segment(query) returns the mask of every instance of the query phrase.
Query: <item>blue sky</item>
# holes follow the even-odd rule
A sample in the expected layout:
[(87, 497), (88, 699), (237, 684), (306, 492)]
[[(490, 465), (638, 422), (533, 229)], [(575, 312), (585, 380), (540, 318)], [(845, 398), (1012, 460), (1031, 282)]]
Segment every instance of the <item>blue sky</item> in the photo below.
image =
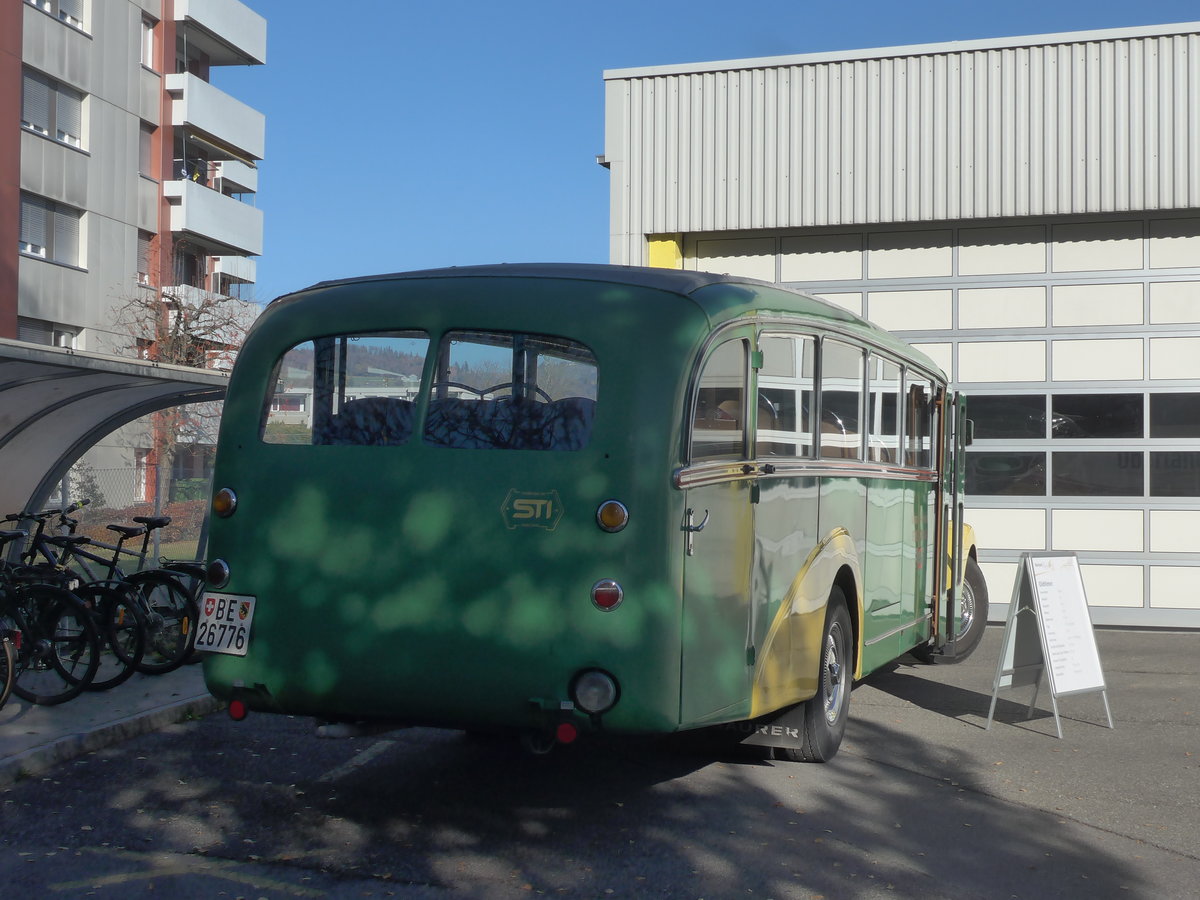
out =
[(602, 72), (610, 69), (1195, 21), (1200, 15), (1196, 0), (1032, 0), (938, 2), (694, 0), (678, 3), (548, 0), (394, 0), (365, 5), (313, 0), (243, 0), (267, 20), (267, 65), (213, 70), (213, 83), (267, 115), (267, 141), (256, 203), (265, 214), (264, 255), (259, 259), (256, 299), (263, 301), (324, 279), (440, 266), (533, 261), (608, 262), (608, 173), (594, 161), (604, 148)]

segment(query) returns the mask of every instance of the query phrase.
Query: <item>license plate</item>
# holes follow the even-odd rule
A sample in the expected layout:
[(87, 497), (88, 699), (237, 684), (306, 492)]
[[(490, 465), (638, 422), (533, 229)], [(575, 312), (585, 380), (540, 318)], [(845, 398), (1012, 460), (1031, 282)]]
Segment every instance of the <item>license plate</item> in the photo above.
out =
[(237, 655), (246, 655), (256, 599), (252, 596), (205, 592), (201, 606), (201, 613), (197, 627), (195, 646), (197, 650)]

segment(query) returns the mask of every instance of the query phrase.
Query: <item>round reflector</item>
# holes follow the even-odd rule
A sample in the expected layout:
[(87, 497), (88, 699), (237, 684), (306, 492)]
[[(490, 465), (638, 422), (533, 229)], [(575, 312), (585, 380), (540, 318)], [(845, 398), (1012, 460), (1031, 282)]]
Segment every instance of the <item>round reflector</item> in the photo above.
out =
[(234, 700), (229, 703), (228, 712), (231, 718), (235, 721), (242, 721), (248, 716), (248, 710), (244, 702), (240, 700)]
[(208, 563), (206, 570), (206, 582), (209, 587), (217, 588), (221, 588), (228, 584), (231, 572), (227, 563), (222, 559), (217, 559)]
[(578, 674), (571, 687), (571, 694), (576, 707), (587, 714), (597, 714), (605, 712), (615, 704), (618, 698), (618, 687), (612, 676), (602, 670), (588, 670)]
[(578, 738), (578, 730), (574, 724), (567, 722), (563, 722), (557, 726), (555, 734), (558, 743), (565, 744), (573, 743)]
[(629, 518), (629, 513), (624, 504), (616, 500), (607, 500), (598, 507), (596, 517), (598, 525), (604, 530), (611, 533), (619, 532), (627, 525)]
[(616, 608), (623, 600), (623, 589), (614, 579), (601, 579), (594, 584), (591, 592), (593, 605), (604, 611), (609, 611)]
[(222, 488), (215, 492), (212, 502), (212, 510), (218, 517), (227, 518), (235, 512), (237, 507), (237, 497), (233, 490), (228, 488)]

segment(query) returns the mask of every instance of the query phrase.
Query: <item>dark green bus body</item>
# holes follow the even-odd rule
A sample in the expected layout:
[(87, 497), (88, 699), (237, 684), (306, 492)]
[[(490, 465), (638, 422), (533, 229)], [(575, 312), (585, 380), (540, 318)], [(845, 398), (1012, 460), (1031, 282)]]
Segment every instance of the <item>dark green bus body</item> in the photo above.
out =
[[(804, 702), (817, 691), (821, 631), (831, 584), (841, 585), (854, 624), (856, 677), (938, 637), (942, 578), (946, 478), (933, 460), (922, 470), (861, 460), (777, 459), (756, 452), (752, 403), (745, 408), (745, 453), (700, 465), (690, 461), (690, 424), (697, 413), (697, 377), (710, 346), (742, 334), (753, 388), (762, 356), (758, 335), (782, 330), (858, 343), (918, 374), (942, 398), (946, 382), (933, 363), (892, 336), (835, 307), (776, 286), (704, 274), (596, 266), (517, 265), (410, 273), (321, 284), (273, 302), (254, 326), (234, 367), (222, 422), (213, 487), (236, 494), (236, 511), (212, 518), (208, 558), (227, 565), (228, 582), (209, 589), (223, 596), (255, 598), (245, 654), (206, 653), (205, 676), (212, 693), (255, 709), (334, 720), (369, 720), (480, 730), (545, 731), (567, 721), (583, 732), (660, 733), (750, 719)], [(559, 336), (589, 348), (596, 361), (595, 411), (586, 445), (573, 449), (478, 449), (432, 445), (423, 435), (441, 336), (462, 330)], [(431, 348), (413, 402), (412, 436), (397, 446), (268, 443), (263, 438), (264, 418), (283, 353), (324, 335), (371, 334), (391, 329), (427, 332)], [(620, 687), (615, 704), (603, 714), (584, 714), (573, 701), (571, 685), (580, 672), (606, 672)], [(612, 534), (598, 526), (597, 509), (611, 499), (628, 508), (628, 524)], [(605, 610), (593, 602), (592, 587), (606, 578), (620, 583), (620, 604)], [(949, 455), (943, 428), (929, 452), (940, 459)]]

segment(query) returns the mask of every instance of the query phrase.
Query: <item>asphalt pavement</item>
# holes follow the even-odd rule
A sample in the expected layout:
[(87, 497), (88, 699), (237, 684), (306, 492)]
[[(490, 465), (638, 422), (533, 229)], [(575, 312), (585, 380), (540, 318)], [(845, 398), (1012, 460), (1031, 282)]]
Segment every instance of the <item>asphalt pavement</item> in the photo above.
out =
[[(1105, 692), (1059, 696), (1056, 723), (1049, 686), (1043, 677), (1035, 704), (1032, 685), (994, 690), (1002, 643), (1003, 627), (991, 626), (972, 658), (955, 665), (919, 665), (907, 659), (867, 677), (853, 691), (850, 724), (837, 766), (867, 760), (920, 776), (932, 785), (995, 797), (1027, 808), (1047, 811), (1103, 835), (1121, 835), (1173, 854), (1189, 875), (1200, 873), (1200, 655), (1200, 633), (1095, 630)], [(222, 705), (205, 691), (200, 665), (188, 665), (164, 676), (136, 676), (108, 692), (86, 694), (58, 707), (34, 707), (14, 697), (0, 712), (0, 786), (46, 771), (63, 762), (165, 725), (218, 711)], [(1104, 697), (1108, 699), (1114, 727), (1108, 728)], [(993, 693), (997, 703), (989, 726)]]
[(0, 711), (0, 787), (22, 778), (40, 774), (62, 762), (166, 725), (213, 712), (221, 705), (205, 688), (201, 665), (189, 664), (169, 673), (151, 676), (136, 673), (125, 683), (104, 692), (85, 692), (73, 700), (54, 706), (41, 706), (30, 704), (13, 695)]

